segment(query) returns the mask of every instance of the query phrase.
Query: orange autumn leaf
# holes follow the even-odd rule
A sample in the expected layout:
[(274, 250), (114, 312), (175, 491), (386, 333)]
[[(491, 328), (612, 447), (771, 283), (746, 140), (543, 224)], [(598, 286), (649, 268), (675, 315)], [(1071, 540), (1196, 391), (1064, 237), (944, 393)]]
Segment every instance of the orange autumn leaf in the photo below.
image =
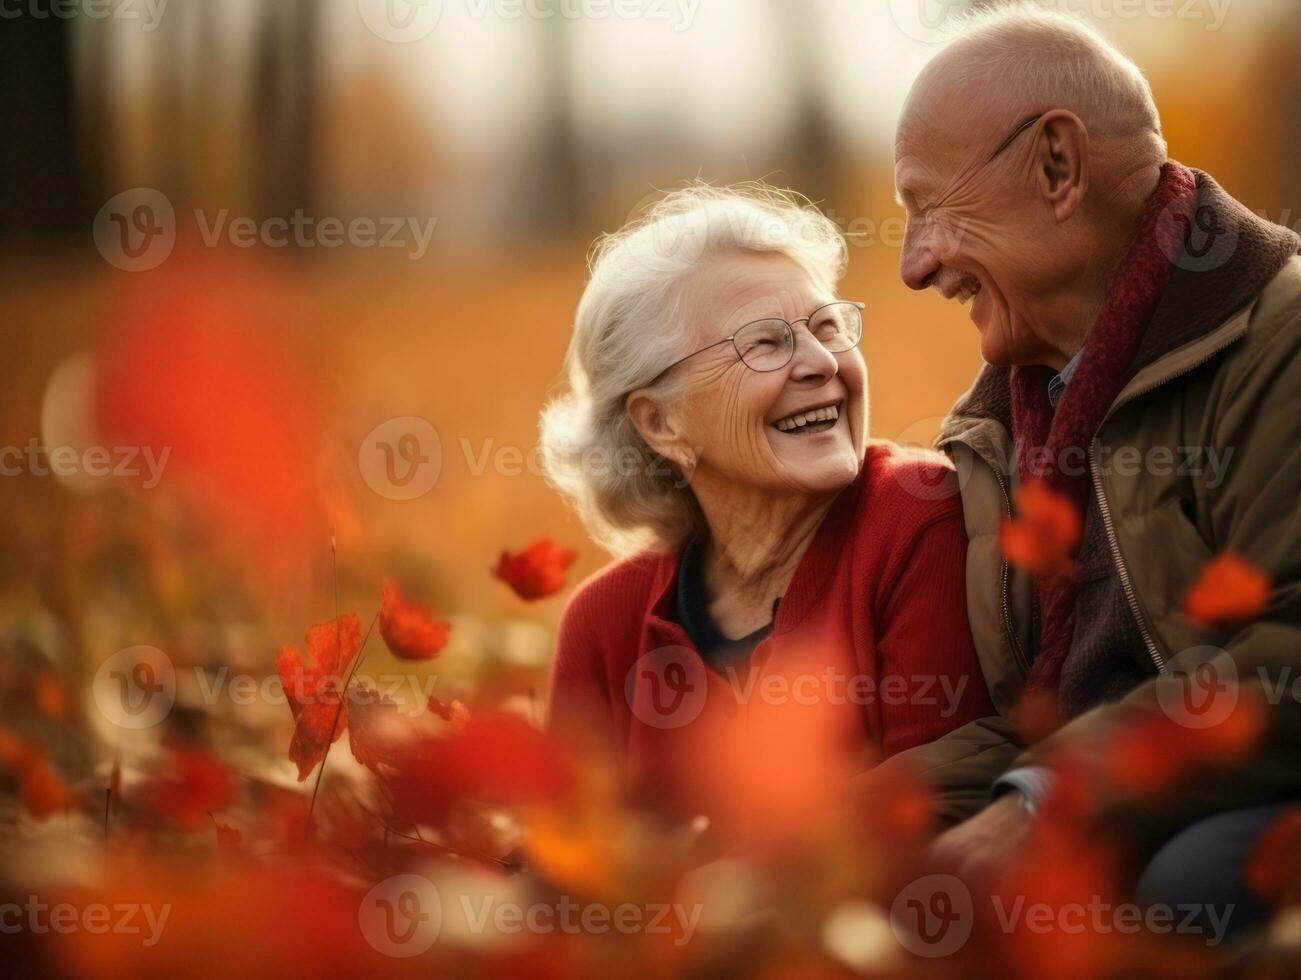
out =
[(1024, 744), (1033, 745), (1043, 740), (1055, 732), (1062, 724), (1060, 704), (1056, 691), (1039, 688), (1031, 688), (1024, 691), (1010, 712), (1010, 716)]
[(7, 769), (14, 770), (18, 769), (25, 756), (24, 746), (18, 736), (10, 730), (5, 728), (0, 728), (0, 765)]
[(229, 855), (238, 855), (243, 853), (242, 843), (243, 839), (241, 831), (230, 825), (214, 821), (215, 830), (218, 852)]
[(1192, 774), (1205, 768), (1231, 764), (1251, 751), (1264, 733), (1267, 720), (1259, 699), (1243, 697), (1222, 721), (1204, 728), (1195, 728), (1180, 724), (1162, 713), (1156, 713), (1125, 726), (1113, 734), (1107, 755), (1107, 770), (1114, 788), (1137, 797), (1157, 795), (1170, 789)]
[(451, 624), (435, 618), (428, 606), (406, 600), (395, 583), (385, 578), (382, 587), (382, 602), (379, 617), (380, 634), (393, 654), (403, 660), (424, 660), (434, 658), (448, 642)]
[(347, 724), (347, 715), (339, 695), (344, 673), (362, 645), (359, 618), (350, 612), (337, 620), (311, 626), (306, 633), (307, 657), (295, 647), (287, 644), (277, 654), (276, 665), (295, 723), (288, 757), (298, 765), (298, 780), (303, 782), (325, 755), (329, 745), (341, 735)]
[(1258, 839), (1244, 868), (1244, 880), (1255, 895), (1278, 905), (1291, 896), (1298, 895), (1301, 886), (1301, 808), (1289, 807), (1274, 821)]
[(468, 708), (461, 700), (455, 699), (449, 704), (431, 696), (427, 704), (427, 710), (438, 717), (451, 723), (455, 731), (464, 727), (469, 721), (471, 716)]
[(519, 597), (526, 600), (535, 600), (552, 595), (565, 587), (565, 573), (577, 556), (575, 551), (562, 547), (549, 538), (542, 537), (517, 554), (503, 551), (493, 574), (512, 588)]
[(1032, 480), (1019, 487), (1015, 496), (1016, 517), (1004, 519), (1000, 528), (999, 543), (1003, 555), (1010, 564), (1036, 577), (1047, 576), (1054, 577), (1069, 574), (1073, 567), (1073, 558), (1081, 540), (1082, 520), (1078, 507), (1070, 498), (1050, 488), (1041, 480)]
[(33, 817), (42, 820), (56, 813), (64, 812), (81, 801), (81, 794), (70, 789), (60, 774), (48, 763), (39, 747), (29, 747), (27, 757), (22, 766), (20, 776), (20, 797), (24, 806)]
[(230, 772), (221, 762), (205, 752), (193, 748), (176, 747), (171, 750), (168, 769), (152, 778), (141, 789), (141, 805), (156, 815), (187, 831), (194, 831), (201, 827), (212, 811), (228, 806), (234, 794), (234, 783)]
[(35, 680), (33, 693), (35, 703), (40, 711), (48, 717), (57, 721), (67, 720), (68, 710), (66, 689), (58, 677), (51, 673), (42, 673)]
[(538, 730), (516, 716), (497, 712), (473, 717), (462, 726), (445, 733), (422, 731), (395, 744), (389, 758), (390, 767), (386, 785), (392, 801), (397, 826), (408, 826), (429, 821), (460, 801), (469, 800), (503, 806), (554, 803), (570, 798), (577, 775), (577, 763), (553, 735)]
[(48, 763), (43, 746), (33, 743), (23, 743), (17, 735), (7, 729), (0, 728), (0, 765), (14, 774), (18, 783), (20, 800), (30, 815), (39, 820), (67, 810), (81, 801), (82, 795), (68, 787), (62, 776)]
[(1268, 600), (1271, 585), (1269, 576), (1256, 566), (1234, 554), (1225, 552), (1203, 566), (1185, 594), (1183, 604), (1185, 612), (1198, 625), (1208, 628), (1246, 622), (1260, 615)]

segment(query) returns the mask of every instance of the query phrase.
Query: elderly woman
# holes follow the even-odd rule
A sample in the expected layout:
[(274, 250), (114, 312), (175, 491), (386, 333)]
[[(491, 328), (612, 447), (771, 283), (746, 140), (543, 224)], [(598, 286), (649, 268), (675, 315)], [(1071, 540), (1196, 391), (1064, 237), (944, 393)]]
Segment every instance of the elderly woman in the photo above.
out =
[[(597, 733), (635, 776), (669, 779), (696, 764), (698, 743), (721, 731), (711, 720), (742, 727), (757, 705), (783, 698), (848, 706), (866, 758), (883, 759), (993, 712), (970, 638), (964, 592), (965, 535), (954, 475), (943, 458), (868, 439), (867, 370), (860, 349), (864, 305), (837, 295), (848, 252), (838, 228), (817, 210), (769, 187), (750, 185), (743, 189), (690, 188), (670, 194), (632, 225), (598, 242), (566, 361), (570, 389), (542, 413), (542, 446), (550, 479), (573, 503), (594, 537), (621, 558), (582, 584), (564, 610), (552, 680), (550, 724)], [(755, 674), (781, 673), (785, 686), (753, 683)]]

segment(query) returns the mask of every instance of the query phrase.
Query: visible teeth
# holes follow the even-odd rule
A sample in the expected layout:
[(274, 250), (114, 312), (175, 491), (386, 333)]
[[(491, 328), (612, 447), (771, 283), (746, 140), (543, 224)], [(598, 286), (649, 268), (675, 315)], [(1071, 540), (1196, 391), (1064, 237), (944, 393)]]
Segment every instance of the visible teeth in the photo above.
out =
[(800, 428), (812, 422), (832, 420), (838, 419), (838, 406), (833, 405), (803, 413), (798, 413), (782, 419), (775, 423), (776, 427), (782, 431), (792, 431)]

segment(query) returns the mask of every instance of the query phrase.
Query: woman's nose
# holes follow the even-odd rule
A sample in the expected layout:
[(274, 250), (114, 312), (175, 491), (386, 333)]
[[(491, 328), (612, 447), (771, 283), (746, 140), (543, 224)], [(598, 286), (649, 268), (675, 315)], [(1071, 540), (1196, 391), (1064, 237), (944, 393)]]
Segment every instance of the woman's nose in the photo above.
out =
[(809, 331), (796, 329), (794, 337), (795, 348), (792, 359), (791, 377), (796, 380), (810, 380), (821, 381), (833, 376), (838, 372), (838, 362), (835, 356), (830, 352)]

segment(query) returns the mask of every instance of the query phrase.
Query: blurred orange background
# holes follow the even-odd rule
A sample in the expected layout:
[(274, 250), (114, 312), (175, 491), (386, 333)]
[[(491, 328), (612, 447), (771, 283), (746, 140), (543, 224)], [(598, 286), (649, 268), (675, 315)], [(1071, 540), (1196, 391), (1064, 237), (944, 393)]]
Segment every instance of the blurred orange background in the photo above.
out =
[[(210, 635), (216, 621), (257, 606), (290, 624), (333, 614), (331, 536), (336, 540), (342, 601), (377, 596), (380, 574), (397, 574), (462, 628), (441, 667), (452, 675), (472, 645), (495, 644), (541, 669), (564, 595), (527, 607), (488, 573), (500, 553), (546, 534), (580, 551), (570, 583), (608, 561), (543, 480), (535, 458), (538, 410), (556, 387), (592, 239), (621, 225), (647, 196), (695, 177), (719, 183), (761, 177), (807, 194), (853, 235), (845, 297), (866, 300), (873, 435), (924, 444), (980, 366), (976, 335), (961, 307), (906, 290), (896, 275), (903, 215), (892, 199), (892, 124), (911, 79), (934, 47), (920, 16), (932, 2), (707, 0), (642, 6), (635, 17), (580, 3), (314, 3), (309, 0), (170, 0), (155, 19), (77, 16), (12, 22), (3, 49), (11, 84), (5, 157), (0, 446), (85, 445), (104, 439), (104, 401), (137, 426), (167, 416), (175, 465), (212, 466), (191, 510), (166, 473), (156, 489), (111, 478), (67, 479), (21, 471), (0, 478), (0, 585), (6, 626), (46, 608), (93, 663), (121, 644), (166, 635), (236, 651), (238, 638)], [(1301, 70), (1295, 57), (1301, 9), (1294, 1), (1135, 3), (1056, 3), (1085, 15), (1149, 72), (1174, 158), (1211, 172), (1232, 194), (1274, 221), (1301, 228)], [(359, 462), (368, 434), (391, 418), (424, 418), (438, 434), (442, 467), (427, 494), (403, 501), (372, 490)], [(404, 220), (398, 246), (206, 242), (217, 222), (293, 218)], [(114, 264), (104, 208), (136, 187), (160, 192), (175, 212), (174, 247), (154, 267), (131, 272)], [(94, 628), (125, 604), (138, 614), (134, 630)], [(267, 666), (271, 648), (243, 654)]]

